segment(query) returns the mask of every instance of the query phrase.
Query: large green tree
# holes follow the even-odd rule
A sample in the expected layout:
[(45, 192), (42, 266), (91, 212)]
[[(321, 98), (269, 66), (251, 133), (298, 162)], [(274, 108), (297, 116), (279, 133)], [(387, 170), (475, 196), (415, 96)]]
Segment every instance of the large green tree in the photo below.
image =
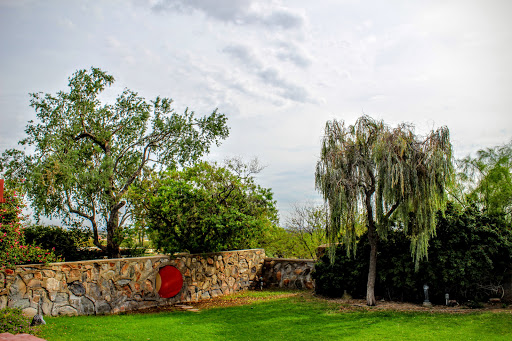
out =
[[(179, 164), (184, 165), (195, 161), (208, 152), (211, 145), (228, 136), (227, 118), (215, 111), (208, 116), (196, 118), (193, 112), (187, 110), (182, 114), (177, 114), (171, 106), (172, 99), (157, 97), (150, 102), (133, 91), (126, 89), (111, 103), (102, 103), (102, 99), (109, 98), (102, 93), (114, 83), (114, 77), (96, 67), (89, 70), (78, 70), (69, 79), (69, 90), (51, 94), (31, 93), (31, 106), (36, 110), (37, 122), (30, 121), (25, 130), (27, 137), (19, 142), (26, 150), (6, 150), (2, 157), (2, 168), (7, 178), (23, 178), (28, 198), (38, 215), (59, 217), (69, 220), (89, 221), (93, 233), (95, 245), (105, 250), (110, 258), (120, 257), (119, 247), (122, 237), (122, 228), (129, 214), (126, 196), (128, 189), (138, 180), (145, 169), (159, 169)], [(107, 230), (107, 246), (101, 245), (97, 232), (101, 227)]]
[[(322, 194), (329, 207), (329, 217), (327, 227), (327, 234), (331, 244), (342, 240), (350, 251), (362, 229), (367, 229), (370, 247), (370, 256), (367, 287), (367, 305), (376, 305), (374, 290), (376, 277), (377, 251), (379, 238), (385, 238), (387, 233), (393, 226), (392, 222), (403, 224), (403, 230), (411, 240), (411, 250), (416, 262), (427, 254), (428, 239), (435, 233), (435, 220), (437, 209), (442, 209), (445, 203), (445, 187), (450, 182), (453, 170), (452, 161), (452, 151), (448, 129), (444, 127), (430, 133), (424, 139), (416, 136), (411, 125), (401, 124), (394, 128), (389, 127), (382, 121), (375, 120), (367, 116), (363, 116), (353, 125), (345, 126), (344, 122), (335, 120), (327, 122), (323, 139), (320, 159), (317, 164), (316, 175), (316, 187)], [(333, 246), (330, 250), (332, 257), (335, 248)]]
[(253, 176), (244, 172), (239, 172), (240, 168), (224, 167), (204, 162), (202, 162), (190, 167), (165, 173), (160, 180), (152, 182), (148, 188), (143, 189), (148, 195), (148, 203), (146, 217), (151, 237), (156, 247), (168, 253), (187, 251), (193, 253), (218, 251), (254, 247), (277, 222), (277, 212), (271, 191), (256, 184)]

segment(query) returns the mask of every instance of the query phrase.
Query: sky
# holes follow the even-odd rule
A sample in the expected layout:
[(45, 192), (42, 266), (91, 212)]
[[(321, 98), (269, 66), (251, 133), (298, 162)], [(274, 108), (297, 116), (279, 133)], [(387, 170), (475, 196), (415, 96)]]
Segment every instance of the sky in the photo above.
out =
[(110, 92), (113, 98), (126, 87), (149, 99), (159, 96), (172, 98), (178, 113), (188, 107), (200, 116), (209, 114), (216, 108), (228, 117), (230, 136), (219, 148), (214, 148), (207, 159), (217, 161), (236, 156), (249, 160), (255, 157), (266, 167), (257, 177), (258, 184), (273, 190), (282, 221), (286, 221), (294, 205), (321, 201), (314, 185), (314, 173), (326, 121), (337, 119), (352, 125), (360, 115), (368, 115), (394, 126), (403, 122), (412, 123), (420, 135), (443, 126), (449, 127), (456, 159), (461, 158), (478, 150), (506, 143), (512, 139), (512, 67), (512, 26), (509, 16), (512, 11), (512, 0), (397, 1), (312, 0), (111, 0), (107, 1), (33, 0), (0, 0), (0, 151), (14, 147), (24, 136), (24, 127), (36, 114), (29, 105), (29, 93), (38, 92), (52, 93), (67, 89), (67, 80), (75, 70), (98, 67), (114, 76), (116, 81)]

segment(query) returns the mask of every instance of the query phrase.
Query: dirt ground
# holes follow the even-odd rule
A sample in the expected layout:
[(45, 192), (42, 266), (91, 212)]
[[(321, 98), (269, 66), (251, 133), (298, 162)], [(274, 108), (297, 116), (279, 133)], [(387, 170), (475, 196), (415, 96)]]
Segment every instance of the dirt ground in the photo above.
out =
[(137, 311), (136, 313), (151, 313), (167, 311), (187, 310), (196, 311), (219, 307), (226, 307), (250, 304), (257, 301), (266, 301), (278, 298), (289, 297), (300, 297), (304, 299), (319, 299), (338, 304), (340, 311), (359, 311), (363, 310), (370, 311), (382, 310), (401, 311), (420, 311), (442, 313), (467, 313), (488, 311), (512, 313), (512, 306), (504, 307), (502, 303), (490, 304), (484, 304), (484, 308), (472, 309), (461, 305), (453, 307), (449, 307), (442, 305), (434, 305), (431, 307), (426, 307), (421, 304), (417, 304), (404, 302), (384, 301), (378, 301), (376, 306), (370, 307), (366, 305), (366, 301), (362, 299), (334, 299), (317, 296), (310, 292), (302, 291), (304, 292), (293, 292), (265, 297), (257, 297), (234, 295), (223, 296), (196, 302), (189, 302), (175, 306), (157, 307)]
[(382, 301), (378, 301), (376, 306), (370, 307), (366, 305), (366, 300), (360, 299), (327, 299), (325, 300), (332, 302), (340, 303), (340, 310), (380, 310), (403, 311), (412, 311), (410, 312), (420, 311), (440, 313), (467, 313), (488, 311), (499, 312), (507, 312), (512, 313), (512, 307), (503, 307), (503, 303), (491, 304), (483, 304), (483, 307), (474, 309), (463, 305), (459, 305), (452, 307), (441, 305), (433, 305), (430, 307), (426, 307), (421, 304), (410, 303), (406, 302)]

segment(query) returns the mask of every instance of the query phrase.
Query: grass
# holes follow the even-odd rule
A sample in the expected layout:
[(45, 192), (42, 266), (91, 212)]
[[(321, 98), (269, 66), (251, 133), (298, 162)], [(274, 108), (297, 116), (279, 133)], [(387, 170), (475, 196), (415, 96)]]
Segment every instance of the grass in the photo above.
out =
[(198, 313), (177, 311), (149, 314), (135, 314), (100, 316), (56, 317), (46, 317), (47, 325), (42, 328), (39, 336), (49, 341), (66, 340), (223, 340), (402, 340), (498, 340), (512, 339), (512, 313), (492, 313), (446, 314), (422, 312), (370, 311), (365, 310), (353, 311), (341, 311), (338, 305), (305, 295), (300, 295), (283, 297), (283, 292), (244, 292), (237, 297), (268, 297), (263, 301), (254, 301), (246, 305), (215, 308), (204, 310)]

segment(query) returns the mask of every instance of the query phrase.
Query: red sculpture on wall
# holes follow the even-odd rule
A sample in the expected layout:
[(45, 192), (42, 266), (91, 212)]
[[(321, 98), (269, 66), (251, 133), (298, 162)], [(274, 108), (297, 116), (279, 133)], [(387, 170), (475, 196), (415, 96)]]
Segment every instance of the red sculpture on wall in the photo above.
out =
[(170, 298), (176, 296), (181, 290), (183, 286), (183, 280), (181, 272), (177, 268), (173, 266), (168, 265), (161, 268), (158, 273), (156, 279), (156, 288), (160, 297), (165, 298)]

